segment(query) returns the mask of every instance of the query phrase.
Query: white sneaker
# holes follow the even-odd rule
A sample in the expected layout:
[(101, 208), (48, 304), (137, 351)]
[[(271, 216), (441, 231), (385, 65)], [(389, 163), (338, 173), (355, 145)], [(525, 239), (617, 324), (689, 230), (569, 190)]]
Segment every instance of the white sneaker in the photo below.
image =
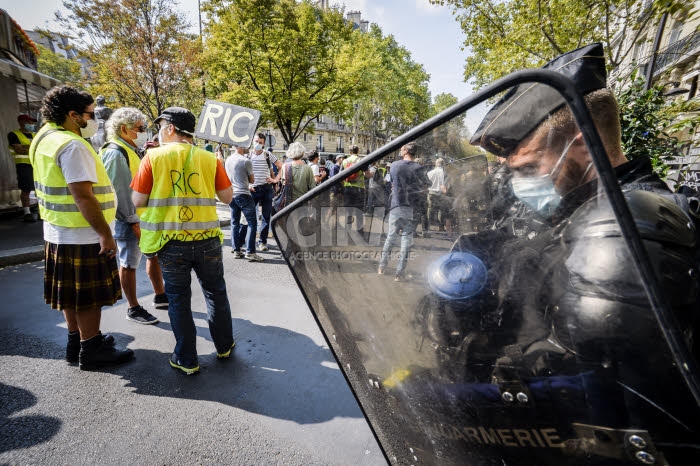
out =
[(269, 247), (264, 243), (259, 243), (256, 249), (257, 249), (261, 251), (269, 251)]
[(245, 255), (245, 259), (246, 259), (251, 262), (260, 262), (264, 261), (264, 258), (254, 253), (249, 253)]
[(234, 255), (235, 260), (236, 259), (240, 259), (244, 258), (244, 253), (240, 251), (231, 250)]

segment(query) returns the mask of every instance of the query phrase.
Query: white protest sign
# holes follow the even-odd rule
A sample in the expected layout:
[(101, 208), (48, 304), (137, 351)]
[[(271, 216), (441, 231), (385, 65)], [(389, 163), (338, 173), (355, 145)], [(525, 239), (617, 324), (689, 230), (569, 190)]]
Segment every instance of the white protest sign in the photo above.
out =
[(261, 113), (256, 110), (207, 99), (199, 117), (198, 126), (195, 132), (195, 136), (202, 139), (238, 146), (248, 147), (252, 141)]

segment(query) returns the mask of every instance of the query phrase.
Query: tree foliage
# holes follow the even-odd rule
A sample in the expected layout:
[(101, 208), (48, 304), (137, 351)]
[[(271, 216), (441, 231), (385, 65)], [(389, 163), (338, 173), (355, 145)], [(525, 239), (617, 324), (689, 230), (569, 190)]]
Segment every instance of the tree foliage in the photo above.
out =
[(69, 12), (67, 17), (57, 13), (57, 20), (68, 31), (72, 31), (80, 55), (88, 60), (90, 71), (87, 78), (87, 88), (93, 95), (102, 94), (117, 106), (132, 106), (138, 108), (154, 119), (166, 106), (178, 105), (194, 109), (202, 104), (200, 71), (194, 63), (201, 45), (198, 38), (185, 32), (188, 26), (183, 15), (173, 8), (173, 0), (64, 0), (63, 5)]
[[(463, 158), (483, 153), (482, 149), (469, 144), (470, 134), (468, 129), (465, 125), (465, 114), (463, 113), (434, 129), (430, 136), (426, 139), (437, 152), (434, 156), (441, 156), (449, 158)], [(457, 103), (459, 99), (450, 93), (442, 93), (435, 96), (434, 101), (431, 107), (431, 115), (436, 115)]]
[(368, 132), (372, 135), (372, 149), (376, 148), (377, 139), (387, 140), (401, 134), (430, 116), (431, 107), (428, 87), (429, 75), (421, 65), (412, 60), (410, 52), (398, 43), (392, 35), (384, 36), (380, 27), (373, 24), (367, 34), (371, 49), (379, 60), (378, 64), (367, 72), (366, 78), (369, 86), (364, 96), (358, 99), (354, 119), (354, 125), (357, 130)]
[(208, 90), (220, 100), (258, 109), (262, 112), (262, 121), (271, 121), (279, 128), (286, 142), (290, 143), (305, 131), (312, 130), (314, 119), (323, 114), (344, 116), (352, 113), (352, 103), (369, 89), (367, 75), (379, 62), (367, 37), (344, 20), (342, 11), (336, 8), (320, 9), (307, 0), (211, 0), (204, 5), (210, 17), (204, 53), (203, 63), (208, 72)]
[(678, 118), (679, 110), (684, 110), (687, 104), (670, 102), (663, 94), (663, 86), (656, 86), (648, 90), (644, 90), (644, 80), (635, 74), (632, 78), (631, 85), (618, 93), (617, 97), (620, 105), (621, 113), (622, 144), (624, 153), (630, 159), (645, 156), (649, 156), (655, 171), (661, 176), (665, 177), (674, 158), (682, 156), (682, 146), (690, 141), (681, 140), (675, 135), (683, 130), (692, 135), (700, 124), (700, 120), (697, 115), (687, 118)]
[(603, 42), (607, 66), (611, 69), (617, 67), (632, 50), (649, 24), (656, 24), (658, 16), (664, 12), (674, 12), (688, 7), (688, 1), (670, 0), (654, 0), (647, 11), (640, 9), (646, 4), (638, 0), (609, 0), (603, 1), (581, 0), (429, 0), (434, 4), (445, 5), (451, 7), (465, 34), (464, 47), (471, 52), (465, 63), (465, 80), (471, 81), (478, 88), (519, 69), (541, 66), (554, 57), (566, 52), (594, 42)]
[(80, 63), (64, 57), (60, 54), (54, 52), (49, 49), (44, 47), (40, 44), (36, 44), (39, 51), (38, 64), (38, 71), (65, 83), (77, 86), (81, 86), (81, 68)]

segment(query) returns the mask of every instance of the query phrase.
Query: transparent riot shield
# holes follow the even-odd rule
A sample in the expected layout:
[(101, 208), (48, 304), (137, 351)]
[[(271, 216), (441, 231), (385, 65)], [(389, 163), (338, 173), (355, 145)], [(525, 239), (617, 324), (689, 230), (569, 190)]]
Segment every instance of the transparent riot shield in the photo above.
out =
[[(519, 73), (466, 100), (394, 140), (293, 203), (273, 219), (273, 230), (294, 276), (391, 464), (546, 465), (700, 464), (700, 417), (693, 343), (698, 311), (697, 245), (695, 228), (644, 158), (626, 162), (611, 144), (605, 149), (581, 100), (566, 79), (546, 71)], [(471, 144), (470, 126), (484, 117), (472, 107), (490, 97), (498, 97), (514, 86), (551, 86), (562, 106), (523, 140), (514, 142), (502, 164), (491, 154)]]

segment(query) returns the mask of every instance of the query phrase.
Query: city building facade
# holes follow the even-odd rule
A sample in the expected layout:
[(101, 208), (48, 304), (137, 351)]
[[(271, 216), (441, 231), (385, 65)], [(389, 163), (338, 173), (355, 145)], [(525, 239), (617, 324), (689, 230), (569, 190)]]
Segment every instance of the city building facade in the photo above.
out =
[[(645, 26), (636, 37), (613, 41), (613, 49), (620, 47), (630, 52), (617, 68), (610, 72), (608, 82), (610, 86), (627, 86), (635, 70), (639, 76), (645, 77), (651, 72), (652, 85), (661, 85), (663, 94), (667, 99), (687, 103), (689, 111), (678, 115), (678, 120), (700, 116), (700, 91), (697, 86), (700, 75), (700, 15), (691, 11), (700, 11), (700, 0), (689, 1), (683, 9), (672, 14), (665, 15), (658, 19), (649, 17), (650, 13), (651, 0), (639, 1), (638, 22), (645, 21)], [(673, 160), (667, 179), (669, 186), (675, 189), (683, 185), (700, 190), (700, 131), (696, 131), (691, 135), (687, 129), (674, 134), (678, 139), (688, 141), (683, 148), (683, 156)], [(653, 50), (658, 36), (657, 50)]]
[(37, 72), (38, 49), (27, 33), (14, 21), (6, 11), (0, 9), (0, 110), (0, 133), (6, 143), (0, 144), (0, 211), (16, 208), (19, 198), (14, 160), (9, 151), (6, 135), (18, 127), (17, 116), (21, 114), (28, 114), (39, 120), (39, 110), (43, 96), (51, 87), (61, 84), (57, 79)]

